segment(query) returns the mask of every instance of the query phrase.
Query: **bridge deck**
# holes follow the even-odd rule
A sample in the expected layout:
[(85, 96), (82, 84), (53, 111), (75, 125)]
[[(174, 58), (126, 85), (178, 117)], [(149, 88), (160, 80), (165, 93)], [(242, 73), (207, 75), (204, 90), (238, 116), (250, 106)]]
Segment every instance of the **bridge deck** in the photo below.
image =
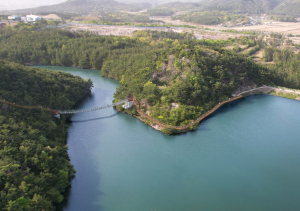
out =
[(59, 110), (58, 113), (61, 114), (70, 114), (81, 113), (94, 111), (99, 110), (105, 109), (111, 107), (122, 104), (128, 101), (128, 99), (124, 99), (126, 100), (119, 101), (119, 102), (104, 106), (88, 109), (82, 110)]

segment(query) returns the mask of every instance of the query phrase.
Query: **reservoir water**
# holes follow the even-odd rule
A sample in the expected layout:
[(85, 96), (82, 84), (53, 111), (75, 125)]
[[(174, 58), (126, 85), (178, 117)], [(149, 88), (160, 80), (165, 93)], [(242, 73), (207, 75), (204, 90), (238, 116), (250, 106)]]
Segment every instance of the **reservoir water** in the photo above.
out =
[[(70, 211), (178, 211), (190, 210), (217, 211), (263, 210), (278, 211), (287, 210), (291, 211), (300, 209), (300, 102), (293, 100), (267, 95), (258, 95), (249, 97), (229, 104), (221, 108), (209, 118), (204, 121), (197, 131), (175, 136), (167, 136), (155, 130), (127, 114), (119, 113), (112, 108), (93, 112), (77, 114), (72, 117), (68, 136), (69, 156), (77, 172), (63, 206), (63, 210)], [(94, 83), (92, 95), (81, 104), (78, 108), (90, 108), (111, 103), (118, 82), (111, 79), (100, 77), (100, 71), (61, 67), (45, 67), (51, 69), (64, 71), (83, 77), (92, 79)]]

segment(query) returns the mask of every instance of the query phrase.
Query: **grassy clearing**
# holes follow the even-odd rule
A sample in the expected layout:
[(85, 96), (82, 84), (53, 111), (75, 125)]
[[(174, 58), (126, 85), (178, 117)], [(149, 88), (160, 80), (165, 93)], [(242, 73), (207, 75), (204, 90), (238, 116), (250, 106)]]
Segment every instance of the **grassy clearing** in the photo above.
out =
[(296, 100), (299, 96), (300, 98), (300, 95), (291, 93), (285, 93), (281, 92), (277, 93), (273, 90), (272, 91), (268, 93), (268, 94), (276, 96), (278, 96), (291, 99)]

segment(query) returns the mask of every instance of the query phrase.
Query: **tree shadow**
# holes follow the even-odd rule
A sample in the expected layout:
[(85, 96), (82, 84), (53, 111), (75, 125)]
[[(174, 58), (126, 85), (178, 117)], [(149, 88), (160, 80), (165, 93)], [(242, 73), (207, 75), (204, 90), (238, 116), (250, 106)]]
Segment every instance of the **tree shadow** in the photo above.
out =
[(55, 204), (56, 208), (56, 211), (62, 211), (66, 208), (68, 207), (69, 200), (68, 200), (70, 196), (71, 192), (71, 188), (73, 187), (68, 187), (63, 194), (62, 194), (64, 198), (62, 202), (58, 204)]
[[(58, 211), (63, 211), (67, 209), (67, 210), (70, 209), (69, 206), (70, 198), (72, 190), (71, 191), (72, 187), (71, 185), (70, 187), (66, 188), (65, 192), (62, 194), (64, 198), (62, 202), (60, 203), (54, 204), (56, 208), (55, 210)], [(103, 206), (97, 205), (91, 205), (90, 208), (93, 208), (91, 209), (101, 211), (103, 208)], [(100, 191), (96, 191), (99, 193), (95, 194), (96, 192), (93, 193), (98, 196), (100, 195), (103, 195), (104, 193)], [(76, 175), (71, 179), (71, 180), (75, 179)]]
[(84, 96), (84, 97), (77, 101), (73, 107), (74, 108), (78, 108), (83, 107), (81, 106), (91, 98), (93, 97), (93, 94), (91, 93)]

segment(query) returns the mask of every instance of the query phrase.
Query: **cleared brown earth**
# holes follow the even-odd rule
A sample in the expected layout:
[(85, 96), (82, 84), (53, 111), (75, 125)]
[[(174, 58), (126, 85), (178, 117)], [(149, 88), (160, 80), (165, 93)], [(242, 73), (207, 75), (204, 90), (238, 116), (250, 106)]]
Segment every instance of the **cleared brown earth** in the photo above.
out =
[(171, 31), (179, 33), (186, 32), (193, 33), (196, 38), (201, 39), (210, 39), (217, 40), (219, 39), (226, 40), (229, 38), (233, 38), (241, 36), (240, 34), (235, 34), (219, 32), (210, 31), (206, 31), (201, 29), (185, 28), (171, 28), (143, 27), (121, 26), (95, 26), (87, 25), (81, 24), (83, 25), (73, 25), (65, 27), (68, 28), (72, 31), (89, 31), (94, 32), (100, 35), (105, 35), (126, 36), (132, 36), (133, 32), (137, 30), (145, 30), (166, 31)]
[(206, 27), (217, 30), (225, 30), (232, 29), (240, 31), (245, 30), (249, 30), (267, 32), (289, 33), (296, 34), (300, 34), (300, 22), (269, 22), (262, 25), (243, 26), (241, 27), (233, 27), (227, 28), (229, 27), (215, 26), (203, 25), (185, 22), (183, 22), (179, 20), (171, 20), (170, 16), (166, 16), (168, 17), (160, 17), (155, 19), (160, 20), (161, 20), (167, 23), (171, 23), (175, 25), (183, 25), (183, 24), (200, 27)]
[(254, 55), (253, 53), (253, 56), (261, 58), (263, 58), (263, 50), (261, 50), (257, 51)]
[(57, 15), (55, 14), (48, 14), (50, 15), (43, 16), (41, 17), (47, 20), (58, 20), (58, 21), (62, 19)]
[(250, 30), (257, 31), (270, 32), (285, 33), (300, 34), (300, 22), (294, 22), (296, 23), (290, 22), (271, 22), (273, 23), (269, 23), (266, 25), (258, 25), (239, 27), (235, 27), (232, 29), (239, 30)]

